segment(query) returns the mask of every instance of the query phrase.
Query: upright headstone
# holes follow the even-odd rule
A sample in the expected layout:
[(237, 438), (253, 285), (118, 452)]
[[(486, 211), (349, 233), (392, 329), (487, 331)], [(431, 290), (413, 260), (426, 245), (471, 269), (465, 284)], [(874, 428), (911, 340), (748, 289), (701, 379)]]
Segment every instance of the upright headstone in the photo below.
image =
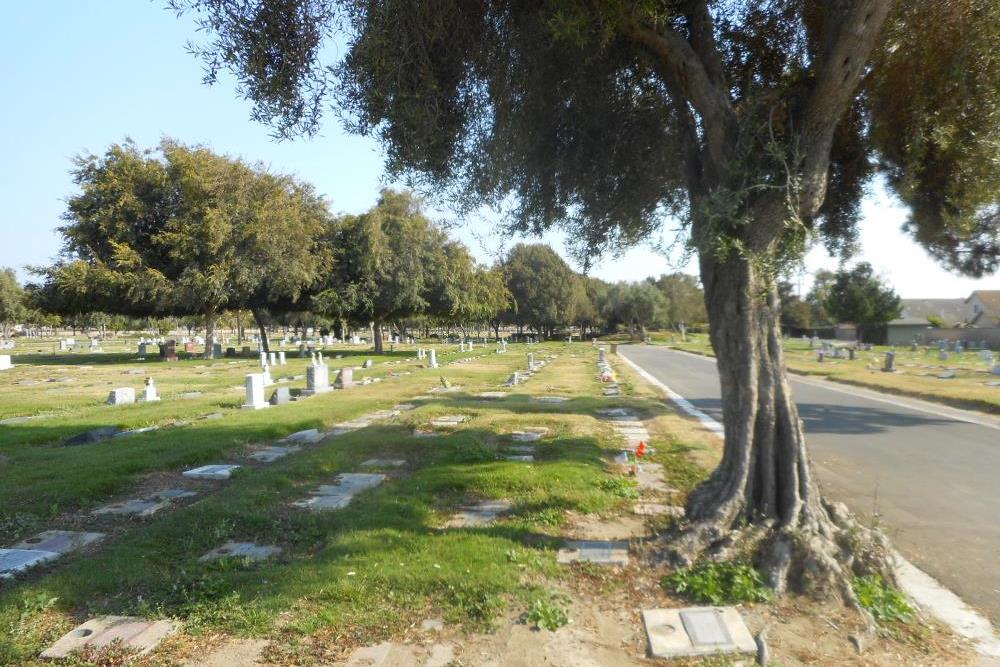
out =
[(178, 359), (176, 352), (176, 341), (172, 339), (160, 344), (160, 357), (167, 361), (177, 361)]
[(528, 370), (533, 372), (534, 368), (534, 358), (533, 353), (528, 353), (527, 358), (528, 356)]
[(373, 367), (374, 363), (372, 359), (366, 359), (363, 363), (363, 368), (368, 369)]
[(273, 366), (277, 365), (277, 352), (268, 352), (268, 365), (273, 367)]
[(116, 405), (131, 404), (135, 402), (136, 395), (134, 389), (130, 387), (123, 388), (118, 388), (114, 389), (110, 392), (106, 402), (109, 405)]
[(353, 370), (350, 366), (340, 369), (335, 379), (334, 387), (338, 389), (346, 389), (353, 385)]
[(190, 354), (195, 352), (195, 344), (189, 341), (183, 343), (184, 347), (184, 352)]
[(307, 367), (306, 380), (307, 386), (303, 393), (304, 395), (309, 396), (320, 393), (324, 393), (331, 390), (329, 382), (329, 373), (327, 365), (318, 364)]
[(884, 366), (882, 370), (885, 372), (895, 372), (895, 368), (894, 364), (895, 358), (895, 352), (891, 351), (887, 351), (885, 355), (885, 361)]
[(468, 343), (468, 351), (474, 351), (474, 343), (471, 339)]
[(265, 386), (263, 374), (257, 373), (246, 375), (245, 385), (246, 401), (242, 407), (245, 409), (263, 409), (269, 407), (270, 404), (265, 400), (264, 386)]
[(278, 365), (287, 365), (286, 354), (284, 351), (280, 351), (276, 354), (278, 354)]
[(949, 356), (947, 351), (943, 349), (940, 349), (938, 355), (938, 360), (943, 361), (948, 360)]
[(269, 400), (269, 405), (284, 405), (289, 403), (291, 400), (290, 388), (286, 387), (277, 387)]
[[(598, 348), (599, 356), (599, 363), (603, 364), (606, 363), (606, 348), (602, 346)], [(593, 340), (596, 341), (596, 339)]]
[(11, 355), (0, 355), (0, 370), (6, 370), (14, 367), (11, 361)]
[(461, 342), (460, 343), (460, 352), (465, 352), (466, 350), (465, 342), (463, 341)]
[(300, 358), (304, 358), (308, 355), (307, 350), (307, 346), (305, 342), (299, 342), (298, 349)]
[(221, 342), (213, 342), (212, 345), (213, 354), (213, 358), (221, 358), (223, 355), (223, 347)]
[(436, 358), (436, 350), (430, 348), (429, 353), (429, 359), (427, 364), (429, 368), (438, 368), (438, 364)]
[(143, 393), (143, 401), (148, 402), (154, 402), (160, 400), (152, 377), (146, 377)]
[(849, 360), (853, 361), (854, 360), (855, 360), (856, 355), (856, 351), (854, 347), (850, 347), (849, 349), (848, 347), (848, 352)]
[(148, 343), (144, 342), (140, 342), (138, 345), (138, 356), (143, 359), (147, 353)]

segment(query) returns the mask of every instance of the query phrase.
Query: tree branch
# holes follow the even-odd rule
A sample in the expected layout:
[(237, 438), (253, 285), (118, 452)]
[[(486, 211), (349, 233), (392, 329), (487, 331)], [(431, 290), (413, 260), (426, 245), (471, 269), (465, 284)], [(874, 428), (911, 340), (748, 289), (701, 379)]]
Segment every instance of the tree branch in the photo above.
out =
[(691, 45), (703, 63), (710, 81), (717, 87), (723, 90), (728, 90), (728, 83), (724, 72), (722, 60), (716, 42), (714, 32), (714, 22), (706, 0), (689, 0), (685, 13), (689, 27)]
[(869, 57), (892, 4), (892, 0), (855, 0), (837, 3), (837, 9), (831, 8), (826, 24), (822, 50), (817, 56), (812, 87), (802, 119), (803, 155), (801, 214), (809, 218), (817, 212), (825, 197), (830, 150), (835, 128), (847, 109), (865, 72)]
[(689, 101), (701, 116), (708, 152), (716, 179), (722, 179), (727, 170), (728, 158), (735, 144), (736, 130), (736, 116), (726, 89), (714, 83), (705, 64), (688, 41), (671, 29), (657, 30), (638, 20), (633, 20), (627, 25), (628, 35), (647, 50), (659, 65), (657, 69), (665, 78), (669, 88)]

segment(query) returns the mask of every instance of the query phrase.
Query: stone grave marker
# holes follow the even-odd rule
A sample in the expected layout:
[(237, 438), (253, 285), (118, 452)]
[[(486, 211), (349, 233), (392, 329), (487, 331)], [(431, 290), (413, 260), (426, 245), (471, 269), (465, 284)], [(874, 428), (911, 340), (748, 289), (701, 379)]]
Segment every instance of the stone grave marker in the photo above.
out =
[(251, 542), (234, 542), (230, 541), (198, 558), (203, 562), (232, 558), (247, 559), (253, 561), (263, 561), (278, 555), (282, 552), (281, 547), (261, 545)]
[(429, 368), (439, 368), (438, 363), (436, 357), (436, 350), (430, 348), (429, 352), (428, 365)]
[(673, 658), (707, 656), (722, 653), (756, 653), (757, 649), (754, 639), (735, 607), (694, 607), (682, 609), (661, 609), (643, 610), (643, 619), (649, 642), (650, 655), (655, 658)]
[(339, 370), (334, 383), (334, 387), (338, 389), (345, 389), (350, 387), (354, 384), (353, 379), (353, 369), (349, 367), (346, 367)]
[(511, 439), (518, 442), (535, 442), (539, 440), (547, 433), (548, 429), (544, 427), (528, 427), (523, 430), (513, 431), (510, 435)]
[(624, 566), (628, 564), (629, 559), (628, 552), (629, 546), (627, 541), (568, 541), (564, 547), (557, 552), (557, 562), (564, 564), (579, 562), (591, 562), (605, 565)]
[(293, 503), (294, 506), (315, 511), (335, 510), (345, 507), (352, 501), (353, 497), (364, 490), (378, 486), (386, 479), (386, 475), (366, 473), (345, 473), (338, 476), (338, 485), (322, 485), (312, 492), (310, 497)]
[(329, 383), (329, 371), (327, 365), (318, 363), (307, 367), (306, 381), (307, 385), (306, 389), (303, 391), (303, 395), (309, 396), (321, 393), (330, 392), (332, 388)]
[(99, 427), (71, 437), (63, 442), (63, 446), (75, 446), (95, 443), (109, 439), (121, 431), (117, 426), (106, 426), (104, 427)]
[(308, 444), (314, 444), (322, 440), (325, 436), (319, 429), (313, 428), (292, 433), (281, 440), (281, 442), (290, 442)]
[(279, 351), (277, 354), (277, 361), (278, 365), (286, 365), (287, 363), (286, 355), (285, 351)]
[(535, 461), (534, 455), (530, 454), (510, 454), (503, 457), (506, 461), (515, 462), (523, 462), (530, 463)]
[(483, 527), (490, 524), (500, 515), (510, 510), (512, 504), (505, 500), (485, 500), (472, 504), (459, 506), (456, 512), (443, 527), (447, 528)]
[(361, 467), (370, 468), (396, 468), (404, 466), (406, 464), (406, 460), (400, 459), (395, 459), (373, 458), (374, 459), (369, 459), (361, 463)]
[(270, 405), (265, 399), (264, 393), (265, 379), (263, 373), (246, 374), (245, 385), (246, 401), (241, 408), (246, 409), (251, 409), (256, 410), (270, 407)]
[(107, 405), (123, 405), (136, 403), (135, 402), (136, 397), (134, 388), (128, 387), (114, 389), (110, 392), (106, 401)]
[(551, 403), (555, 404), (562, 403), (569, 401), (570, 399), (566, 397), (558, 396), (541, 396), (539, 397), (535, 397), (534, 400), (544, 403)]
[(887, 351), (885, 355), (885, 361), (884, 365), (882, 369), (883, 372), (895, 372), (895, 353), (892, 351)]
[(128, 500), (103, 506), (92, 511), (92, 514), (99, 515), (109, 514), (120, 515), (133, 515), (139, 517), (145, 517), (150, 516), (171, 504), (167, 500), (150, 498)]
[(105, 533), (56, 530), (45, 531), (14, 545), (12, 549), (35, 550), (51, 552), (62, 555), (99, 541), (105, 537)]
[(291, 390), (287, 387), (278, 387), (273, 392), (269, 400), (269, 405), (285, 405), (291, 402)]
[(11, 361), (11, 355), (0, 355), (0, 370), (5, 370), (10, 369), (14, 367)]
[(145, 381), (142, 400), (145, 402), (155, 402), (160, 400), (152, 377), (147, 377)]
[(57, 559), (61, 554), (54, 552), (34, 549), (0, 548), (0, 579), (8, 579), (19, 573), (27, 570), (43, 563)]
[(159, 345), (159, 357), (167, 361), (177, 361), (178, 359), (176, 352), (176, 340), (168, 340)]
[(490, 391), (486, 392), (482, 392), (477, 395), (479, 398), (489, 400), (497, 400), (505, 398), (508, 395), (507, 392), (497, 391)]
[(437, 428), (447, 428), (456, 427), (460, 424), (468, 420), (468, 417), (463, 415), (445, 415), (432, 419), (429, 424)]
[(225, 480), (230, 478), (233, 471), (241, 467), (241, 466), (233, 464), (210, 464), (182, 472), (182, 475), (188, 478), (195, 479), (218, 480)]
[(87, 621), (65, 635), (40, 654), (41, 659), (63, 659), (86, 647), (101, 648), (117, 643), (126, 649), (130, 649), (143, 656), (155, 649), (163, 639), (176, 632), (179, 627), (174, 622), (165, 620), (151, 621), (133, 617), (109, 616), (102, 616)]
[(248, 455), (248, 458), (255, 460), (261, 463), (269, 464), (292, 453), (300, 451), (300, 447), (269, 446), (256, 451)]

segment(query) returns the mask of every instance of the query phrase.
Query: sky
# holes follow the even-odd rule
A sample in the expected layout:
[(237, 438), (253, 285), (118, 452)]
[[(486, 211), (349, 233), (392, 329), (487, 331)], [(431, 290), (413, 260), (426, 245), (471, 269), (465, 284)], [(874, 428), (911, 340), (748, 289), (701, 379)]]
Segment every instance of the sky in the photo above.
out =
[[(61, 242), (57, 229), (66, 199), (75, 192), (69, 172), (73, 155), (101, 152), (111, 144), (131, 137), (140, 146), (153, 146), (164, 136), (211, 147), (215, 151), (265, 163), (276, 171), (294, 174), (318, 187), (336, 212), (358, 213), (372, 206), (380, 189), (393, 184), (385, 180), (382, 155), (375, 141), (346, 134), (330, 116), (320, 137), (279, 142), (271, 137), (269, 129), (249, 120), (250, 104), (238, 98), (231, 80), (224, 77), (214, 86), (203, 85), (201, 64), (186, 51), (186, 43), (200, 38), (190, 17), (178, 18), (163, 7), (165, 0), (50, 0), (7, 4), (0, 28), (0, 77), (6, 94), (0, 109), (0, 239), (0, 267), (11, 266), (25, 279), (24, 266), (49, 264), (59, 253)], [(905, 298), (965, 297), (974, 289), (1000, 289), (1000, 277), (973, 280), (948, 273), (899, 230), (907, 213), (878, 187), (865, 202), (860, 260), (867, 261)], [(635, 280), (681, 269), (696, 274), (696, 267), (674, 251), (668, 257), (646, 245), (603, 257), (591, 268), (591, 275), (610, 281)], [(496, 221), (487, 217), (457, 222), (444, 211), (432, 216), (455, 223), (452, 229), (482, 262), (492, 261), (497, 252), (517, 241), (497, 231)], [(815, 247), (807, 256), (795, 282), (805, 291), (815, 269), (837, 269), (837, 261)], [(564, 235), (553, 232), (542, 239), (565, 256)], [(669, 246), (673, 236), (670, 228), (654, 241)]]

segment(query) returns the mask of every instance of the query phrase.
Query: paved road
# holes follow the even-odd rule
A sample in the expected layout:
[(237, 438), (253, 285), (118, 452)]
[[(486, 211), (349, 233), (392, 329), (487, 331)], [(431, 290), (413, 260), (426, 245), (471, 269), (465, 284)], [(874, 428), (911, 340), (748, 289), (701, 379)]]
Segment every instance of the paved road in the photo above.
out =
[[(807, 433), (813, 464), (825, 495), (845, 503), (868, 522), (876, 505), (883, 525), (902, 554), (989, 617), (995, 625), (1000, 623), (1000, 420), (919, 401), (904, 399), (810, 378), (792, 378), (793, 390)], [(706, 413), (721, 422), (720, 390), (714, 360), (653, 346), (627, 346), (619, 349), (632, 361)]]

